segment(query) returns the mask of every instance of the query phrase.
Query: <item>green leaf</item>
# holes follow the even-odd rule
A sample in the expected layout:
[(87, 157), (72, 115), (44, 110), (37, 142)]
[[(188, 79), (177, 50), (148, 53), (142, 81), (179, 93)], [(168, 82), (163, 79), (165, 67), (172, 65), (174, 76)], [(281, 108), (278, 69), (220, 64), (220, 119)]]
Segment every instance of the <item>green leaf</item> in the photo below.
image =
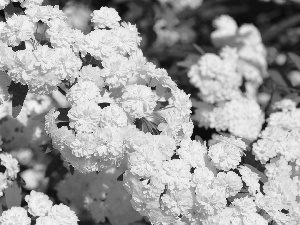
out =
[(18, 116), (21, 110), (27, 94), (28, 92), (28, 86), (20, 83), (11, 82), (10, 87), (9, 85), (8, 91), (12, 96), (12, 115), (15, 119)]
[(196, 54), (194, 54), (192, 53), (188, 55), (185, 59), (186, 60), (177, 63), (177, 66), (185, 68), (190, 68), (193, 64), (197, 63), (197, 62), (201, 56), (202, 55)]
[(294, 63), (298, 69), (299, 71), (300, 69), (300, 57), (297, 55), (291, 52), (289, 53), (288, 54), (288, 55)]
[(260, 180), (262, 183), (266, 183), (268, 180), (267, 176), (262, 172), (257, 169), (251, 165), (247, 164), (244, 164), (244, 166), (249, 167), (247, 168), (251, 169), (251, 171), (259, 175), (260, 179)]
[(12, 3), (10, 3), (4, 8), (4, 12), (6, 19), (10, 17), (14, 14), (15, 14), (15, 9)]
[(75, 169), (72, 165), (69, 165), (69, 167), (71, 175), (74, 175)]
[(4, 193), (7, 206), (8, 210), (9, 209), (14, 206), (18, 207), (21, 206), (22, 196), (21, 192), (22, 192), (21, 188), (17, 183), (16, 181), (15, 181), (12, 186), (6, 189)]

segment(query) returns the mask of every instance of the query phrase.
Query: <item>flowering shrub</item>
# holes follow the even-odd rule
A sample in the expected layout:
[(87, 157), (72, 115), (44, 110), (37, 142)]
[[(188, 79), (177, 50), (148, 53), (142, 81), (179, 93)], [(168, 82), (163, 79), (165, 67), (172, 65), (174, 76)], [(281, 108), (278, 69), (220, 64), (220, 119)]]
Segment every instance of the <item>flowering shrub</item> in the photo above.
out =
[[(225, 14), (212, 21), (214, 28), (210, 37), (213, 44), (220, 52), (204, 53), (187, 67), (187, 77), (198, 93), (193, 98), (178, 87), (165, 70), (147, 60), (142, 51), (142, 40), (135, 25), (123, 21), (116, 9), (104, 6), (90, 14), (92, 28), (80, 30), (73, 27), (67, 15), (57, 6), (43, 5), (41, 0), (20, 0), (16, 1), (0, 1), (0, 7), (5, 11), (5, 20), (0, 23), (0, 122), (1, 146), (4, 151), (0, 153), (0, 196), (5, 197), (5, 203), (1, 201), (0, 225), (71, 225), (80, 224), (80, 220), (90, 223), (130, 224), (148, 221), (152, 224), (193, 224), (197, 225), (246, 224), (266, 225), (270, 223), (293, 225), (300, 224), (300, 146), (299, 101), (298, 94), (290, 94), (287, 87), (280, 91), (273, 85), (271, 100), (266, 105), (260, 104), (259, 97), (265, 80), (269, 79), (266, 50), (259, 31), (254, 25), (246, 24), (238, 26), (234, 19)], [(162, 6), (170, 6), (179, 16), (187, 8), (197, 9), (203, 1), (159, 1)], [(202, 140), (201, 136), (194, 137), (193, 132), (199, 128), (216, 133)], [(159, 37), (156, 46), (163, 45), (166, 35), (154, 25)], [(16, 13), (17, 4), (23, 8), (24, 13)], [(55, 186), (55, 190), (47, 192), (49, 186)], [(178, 39), (166, 45), (174, 46)], [(30, 176), (37, 178), (30, 183)], [(194, 45), (201, 52), (200, 46)]]

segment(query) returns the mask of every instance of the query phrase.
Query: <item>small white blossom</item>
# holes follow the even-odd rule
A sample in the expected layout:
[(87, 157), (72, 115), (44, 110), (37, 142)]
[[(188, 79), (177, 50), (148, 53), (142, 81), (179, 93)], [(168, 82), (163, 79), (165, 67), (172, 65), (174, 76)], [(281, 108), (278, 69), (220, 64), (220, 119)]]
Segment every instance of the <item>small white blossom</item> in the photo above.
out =
[(3, 225), (30, 225), (31, 223), (31, 219), (28, 217), (27, 212), (24, 208), (20, 207), (13, 207), (9, 209), (5, 211), (4, 211), (0, 217), (0, 224)]
[(104, 28), (106, 27), (113, 28), (117, 26), (119, 26), (119, 22), (121, 19), (116, 10), (112, 8), (105, 7), (101, 7), (100, 10), (94, 10), (94, 11), (91, 16), (92, 16), (92, 18), (91, 20), (94, 24), (95, 28)]
[(25, 197), (25, 201), (28, 203), (28, 211), (31, 215), (36, 216), (43, 216), (47, 215), (51, 208), (53, 203), (50, 201), (48, 196), (41, 192), (37, 192), (33, 190), (33, 191), (30, 192), (30, 195), (26, 195)]

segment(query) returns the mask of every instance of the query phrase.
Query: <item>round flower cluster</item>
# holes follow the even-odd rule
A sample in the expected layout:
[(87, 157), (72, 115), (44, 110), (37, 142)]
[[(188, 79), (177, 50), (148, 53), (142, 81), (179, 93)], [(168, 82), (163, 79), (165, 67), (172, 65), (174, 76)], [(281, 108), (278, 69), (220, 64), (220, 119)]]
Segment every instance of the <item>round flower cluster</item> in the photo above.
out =
[(57, 205), (53, 205), (52, 201), (50, 201), (48, 196), (43, 193), (39, 192), (31, 191), (30, 195), (25, 196), (25, 200), (28, 204), (28, 213), (24, 208), (20, 207), (13, 207), (3, 212), (0, 218), (0, 225), (31, 225), (31, 217), (27, 216), (29, 212), (31, 216), (36, 217), (36, 225), (78, 225), (78, 219), (74, 212), (67, 206), (62, 204)]
[(267, 76), (267, 71), (266, 50), (262, 42), (261, 35), (259, 31), (254, 25), (250, 24), (245, 24), (240, 27), (239, 28), (237, 24), (234, 19), (227, 15), (222, 15), (214, 20), (213, 24), (216, 29), (211, 35), (211, 39), (213, 43), (216, 47), (223, 47), (228, 46), (233, 47), (237, 49), (238, 59), (237, 67), (239, 72), (244, 78), (246, 81), (245, 86), (247, 94), (251, 97), (255, 97), (257, 87), (262, 84), (263, 78)]
[(300, 155), (299, 148), (300, 144), (299, 140), (300, 136), (300, 125), (299, 121), (300, 117), (300, 110), (296, 106), (295, 102), (287, 99), (275, 103), (273, 108), (277, 109), (281, 109), (283, 111), (272, 112), (268, 119), (268, 124), (266, 128), (262, 131), (260, 135), (260, 139), (253, 145), (253, 153), (257, 159), (264, 163), (277, 156), (283, 156), (287, 162), (295, 162), (298, 167), (300, 166)]
[(231, 137), (229, 138), (221, 136), (221, 141), (211, 146), (208, 153), (209, 157), (211, 158), (214, 165), (217, 169), (227, 171), (231, 169), (235, 169), (239, 164), (241, 161), (241, 156), (243, 155), (243, 151), (247, 148), (245, 144), (242, 140)]
[(258, 136), (261, 130), (262, 126), (264, 122), (264, 115), (259, 105), (255, 100), (246, 98), (245, 97), (242, 97), (218, 104), (214, 107), (205, 103), (200, 102), (195, 104), (196, 108), (193, 118), (199, 122), (199, 126), (214, 128), (218, 131), (224, 131), (228, 130), (232, 134), (250, 140), (255, 140)]
[[(173, 150), (175, 156), (170, 157), (171, 153), (163, 154), (167, 151), (160, 147), (162, 139), (158, 139), (155, 143), (159, 146), (153, 146), (152, 152), (155, 151), (156, 158), (151, 159), (145, 148), (148, 144), (152, 136), (145, 134), (142, 136), (133, 136), (130, 145), (133, 150), (128, 156), (129, 168), (124, 175), (124, 187), (131, 193), (132, 197), (131, 201), (134, 209), (138, 211), (142, 216), (147, 216), (152, 224), (160, 224), (164, 225), (171, 224), (231, 224), (234, 220), (238, 224), (263, 224), (267, 225), (268, 221), (263, 218), (258, 212), (254, 201), (254, 197), (260, 190), (259, 177), (256, 173), (251, 171), (248, 167), (242, 166), (238, 168), (239, 174), (232, 171), (225, 172), (221, 171), (218, 172), (214, 166), (216, 160), (210, 161), (209, 156), (217, 149), (223, 148), (225, 152), (230, 148), (238, 153), (240, 159), (242, 152), (246, 146), (240, 139), (221, 137), (222, 141), (213, 145), (207, 150), (206, 146), (198, 142), (189, 140), (182, 140), (180, 148)], [(239, 198), (239, 193), (243, 187), (248, 187), (248, 192), (245, 197)], [(163, 146), (169, 146), (169, 151), (174, 144), (170, 143)], [(134, 145), (137, 139), (139, 139), (138, 144)], [(231, 167), (235, 169), (238, 163)], [(231, 158), (231, 155), (226, 158)]]
[[(200, 58), (196, 64), (192, 65), (188, 73), (191, 83), (199, 89), (199, 95), (203, 102), (194, 102), (195, 112), (193, 119), (197, 121), (199, 127), (206, 127), (214, 128), (218, 131), (224, 131), (228, 130), (231, 134), (254, 141), (258, 136), (264, 122), (264, 115), (259, 105), (253, 96), (243, 93), (241, 89), (243, 74), (238, 68), (241, 62), (235, 48), (227, 46), (221, 50), (220, 56), (210, 53), (206, 53)], [(234, 21), (227, 21), (230, 18), (222, 17), (226, 22), (220, 19), (222, 23), (229, 30), (233, 29)]]
[(234, 49), (228, 48), (224, 48), (222, 54), (221, 52), (221, 57), (215, 54), (209, 53), (206, 54), (201, 57), (196, 64), (192, 65), (188, 73), (189, 78), (191, 83), (200, 90), (199, 94), (203, 101), (207, 102), (211, 104), (222, 101), (231, 99), (236, 97), (240, 95), (240, 91), (239, 88), (242, 83), (242, 79), (241, 75), (237, 71), (237, 61), (238, 57)]
[[(4, 195), (3, 191), (12, 185), (13, 185), (14, 180), (17, 178), (17, 175), (20, 170), (18, 162), (15, 158), (13, 158), (11, 154), (5, 152), (1, 152), (2, 150), (0, 147), (0, 165), (3, 167), (5, 167), (5, 171), (4, 172), (0, 172), (0, 197)], [(0, 144), (2, 143), (1, 136), (0, 137)]]
[(170, 4), (173, 9), (178, 12), (182, 11), (187, 8), (194, 9), (195, 9), (202, 5), (203, 0), (159, 0), (160, 3), (166, 5), (166, 4)]
[[(140, 38), (135, 27), (128, 23), (122, 22), (114, 9), (104, 7), (92, 13), (92, 20), (95, 30), (86, 35), (82, 35), (80, 40), (73, 40), (78, 48), (79, 56), (85, 56), (84, 60), (85, 64), (78, 72), (75, 80), (67, 75), (63, 78), (69, 81), (70, 87), (66, 89), (66, 97), (71, 106), (66, 116), (53, 109), (46, 115), (46, 132), (51, 136), (54, 147), (58, 149), (66, 160), (79, 171), (84, 173), (94, 171), (99, 171), (119, 165), (128, 150), (127, 143), (131, 135), (141, 132), (167, 136), (174, 139), (176, 143), (191, 136), (193, 127), (190, 117), (191, 102), (186, 94), (178, 89), (177, 85), (170, 79), (165, 70), (155, 68), (153, 64), (146, 61), (139, 49)], [(77, 53), (72, 46), (70, 50), (76, 55)], [(71, 65), (73, 74), (76, 67)], [(50, 49), (62, 49), (56, 46)], [(85, 58), (92, 58), (87, 63)], [(43, 63), (49, 63), (45, 59)], [(30, 15), (34, 14), (30, 10)], [(92, 63), (97, 61), (97, 65)], [(64, 117), (64, 122), (60, 119)], [(65, 18), (57, 13), (60, 17)]]

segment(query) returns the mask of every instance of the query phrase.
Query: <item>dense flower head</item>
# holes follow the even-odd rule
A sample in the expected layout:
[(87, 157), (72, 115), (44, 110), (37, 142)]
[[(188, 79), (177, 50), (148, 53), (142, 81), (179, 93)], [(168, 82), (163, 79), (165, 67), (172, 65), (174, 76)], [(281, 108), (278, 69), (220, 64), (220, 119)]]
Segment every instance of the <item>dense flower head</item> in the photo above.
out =
[(27, 202), (28, 206), (28, 211), (31, 215), (36, 216), (46, 216), (50, 210), (52, 206), (52, 201), (50, 201), (48, 196), (41, 192), (37, 192), (33, 190), (34, 191), (31, 191), (30, 195), (25, 196), (25, 201)]
[(8, 210), (4, 211), (0, 217), (0, 224), (3, 225), (29, 225), (31, 224), (31, 220), (29, 216), (28, 218), (27, 212), (24, 208), (20, 207), (13, 207)]
[(209, 156), (216, 167), (221, 170), (227, 171), (231, 169), (235, 169), (239, 164), (241, 161), (241, 157), (243, 154), (243, 150), (245, 150), (245, 143), (240, 139), (236, 139), (233, 137), (228, 138), (224, 137), (223, 136), (221, 142), (219, 142), (211, 146), (210, 147), (208, 153)]
[(221, 54), (221, 58), (217, 55), (211, 53), (207, 53), (200, 58), (197, 64), (193, 65), (190, 70), (188, 74), (191, 83), (197, 87), (200, 91), (200, 97), (205, 101), (212, 104), (218, 102), (231, 99), (240, 96), (240, 92), (239, 87), (242, 81), (241, 76), (237, 71), (237, 57), (233, 57), (236, 53), (231, 50), (231, 54)]
[(254, 100), (243, 97), (244, 98), (239, 98), (220, 104), (216, 107), (203, 103), (195, 103), (198, 105), (194, 105), (197, 107), (194, 119), (199, 121), (199, 126), (214, 128), (219, 131), (223, 131), (228, 130), (234, 135), (251, 140), (255, 140), (258, 136), (261, 130), (262, 126), (264, 122), (264, 115), (258, 103)]
[(9, 179), (10, 178), (13, 179), (17, 177), (17, 174), (20, 170), (18, 163), (18, 161), (14, 158), (13, 158), (11, 154), (5, 153), (1, 153), (0, 155), (0, 159), (1, 165), (5, 167), (6, 168), (5, 173)]
[(14, 15), (6, 20), (6, 22), (7, 23), (1, 22), (0, 26), (1, 30), (0, 40), (6, 43), (10, 46), (17, 46), (19, 45), (21, 41), (26, 41), (33, 37), (33, 35), (35, 31), (35, 24), (32, 22), (30, 20), (27, 16), (23, 15), (18, 15), (14, 14)]
[(124, 109), (131, 117), (135, 118), (139, 118), (144, 117), (152, 113), (156, 105), (156, 96), (151, 90), (151, 88), (141, 85), (130, 85), (128, 86), (127, 86), (121, 99), (120, 103)]
[(213, 24), (216, 29), (211, 35), (211, 39), (214, 45), (221, 48), (225, 46), (229, 46), (237, 48), (238, 60), (237, 64), (239, 73), (246, 79), (246, 83), (249, 83), (254, 86), (254, 89), (257, 89), (262, 82), (262, 78), (267, 76), (266, 68), (267, 70), (266, 50), (262, 42), (261, 35), (259, 31), (254, 25), (250, 24), (244, 24), (239, 28), (234, 20), (234, 19), (227, 15), (222, 15), (216, 18), (213, 22)]
[(259, 180), (260, 176), (256, 173), (251, 170), (251, 169), (246, 166), (240, 166), (238, 170), (240, 171), (238, 172), (242, 175), (242, 179), (245, 183), (247, 187), (248, 185), (248, 190), (251, 195), (255, 195), (256, 193), (260, 193), (260, 189)]
[(242, 180), (241, 179), (235, 172), (229, 171), (227, 173), (221, 172), (218, 173), (216, 179), (216, 185), (225, 186), (226, 186), (226, 191), (225, 191), (227, 199), (230, 196), (234, 196), (240, 191), (243, 186)]
[(121, 19), (121, 18), (116, 10), (112, 8), (105, 7), (101, 7), (101, 9), (100, 10), (96, 10), (92, 13), (92, 17), (91, 21), (93, 22), (95, 28), (106, 28), (104, 27), (113, 28), (119, 26), (119, 22)]
[(54, 205), (51, 209), (48, 214), (48, 216), (54, 219), (60, 223), (58, 224), (73, 225), (77, 225), (78, 223), (78, 219), (74, 211), (73, 211), (67, 206), (63, 204), (58, 204), (60, 205)]
[(253, 152), (256, 158), (260, 160), (262, 163), (266, 163), (270, 159), (275, 157), (278, 155), (283, 156), (288, 162), (292, 162), (296, 161), (297, 164), (300, 165), (299, 158), (300, 158), (299, 147), (299, 141), (300, 129), (294, 129), (290, 130), (290, 129), (279, 126), (268, 126), (260, 133), (260, 138), (253, 146)]
[(36, 220), (36, 225), (60, 225), (60, 223), (58, 221), (53, 218), (48, 216), (43, 216), (45, 217), (38, 217)]
[(195, 9), (202, 5), (203, 0), (160, 0), (158, 1), (162, 4), (169, 4), (173, 7), (175, 11), (179, 12), (183, 10), (188, 8), (189, 9)]

